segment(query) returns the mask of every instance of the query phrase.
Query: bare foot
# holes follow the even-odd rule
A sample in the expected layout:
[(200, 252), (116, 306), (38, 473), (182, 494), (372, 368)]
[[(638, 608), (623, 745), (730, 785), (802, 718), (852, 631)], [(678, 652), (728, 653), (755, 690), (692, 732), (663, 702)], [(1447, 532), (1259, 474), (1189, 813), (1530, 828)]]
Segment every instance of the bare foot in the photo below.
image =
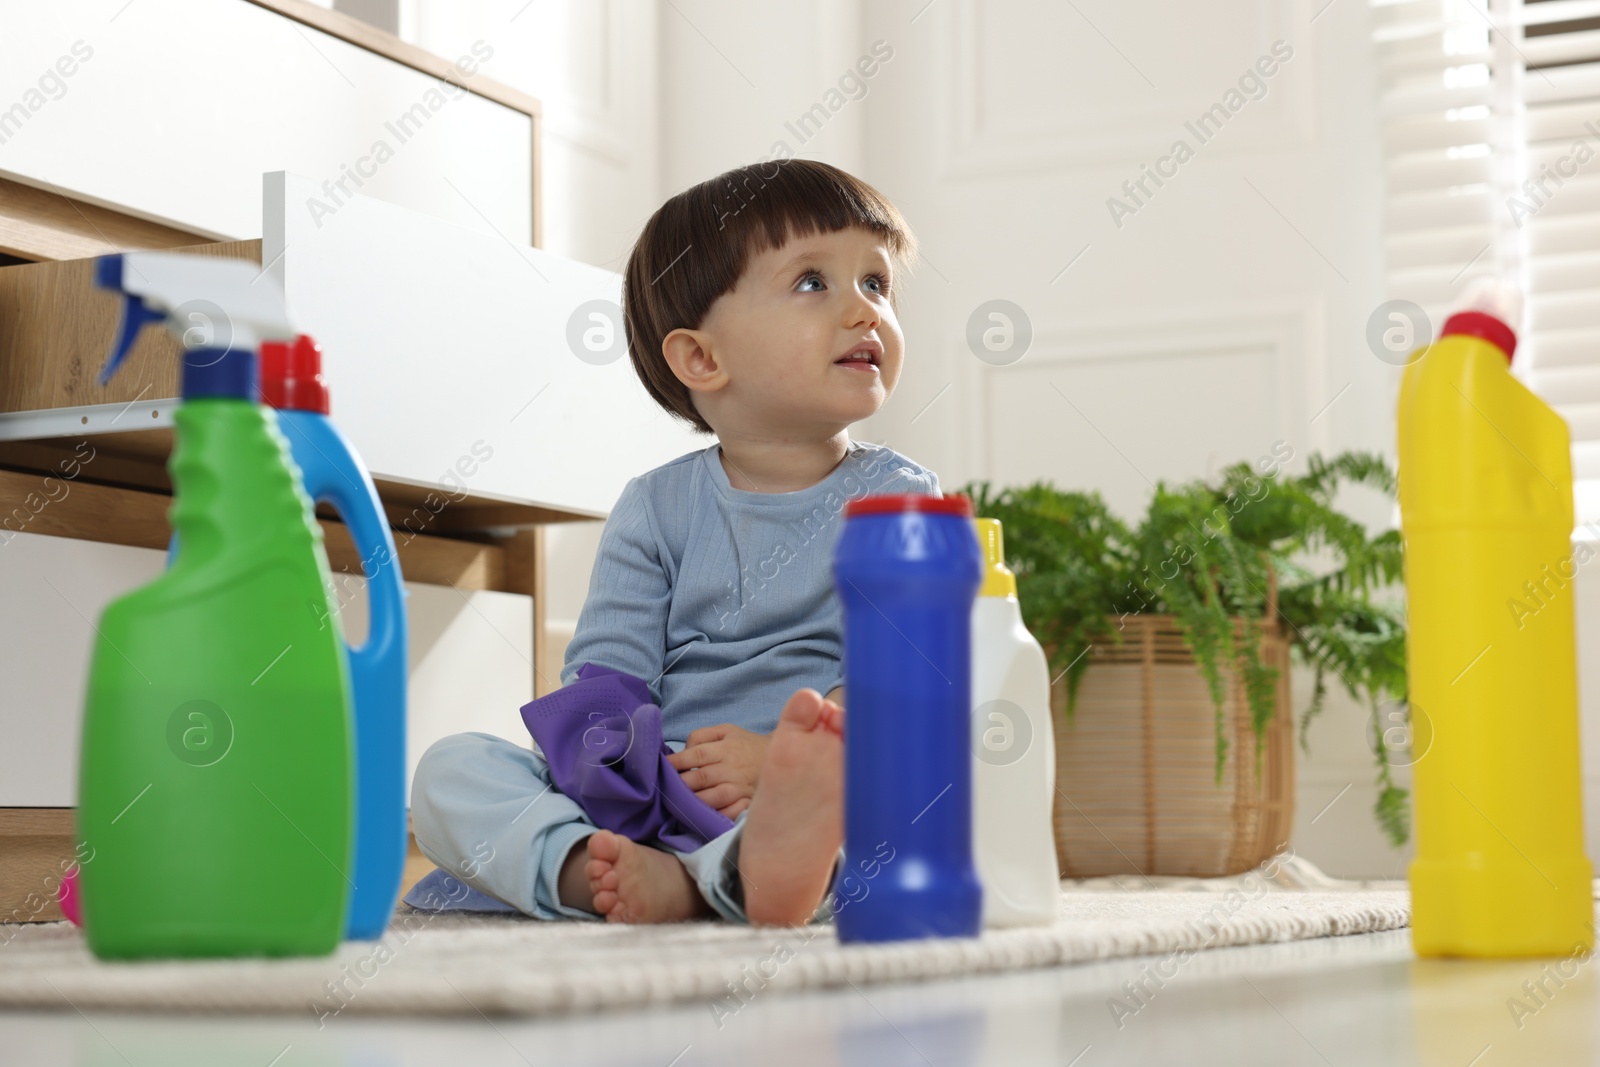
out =
[(752, 925), (797, 925), (810, 919), (827, 890), (842, 838), (842, 708), (808, 687), (797, 691), (784, 707), (771, 741), (748, 812), (740, 846), (740, 863), (746, 913)]
[(672, 854), (645, 846), (606, 830), (601, 830), (586, 838), (588, 857), (585, 870), (593, 896), (593, 910), (610, 922), (629, 923), (661, 923), (682, 921), (709, 914), (711, 910), (681, 862)]

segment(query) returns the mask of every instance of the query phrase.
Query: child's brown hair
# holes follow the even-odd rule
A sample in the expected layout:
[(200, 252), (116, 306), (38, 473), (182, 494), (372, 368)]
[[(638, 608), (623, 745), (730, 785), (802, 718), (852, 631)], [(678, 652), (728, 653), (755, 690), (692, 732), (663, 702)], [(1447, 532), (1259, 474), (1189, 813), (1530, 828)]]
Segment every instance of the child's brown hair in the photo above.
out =
[[(623, 278), (623, 312), (625, 336), (635, 370), (650, 394), (663, 408), (703, 433), (714, 433), (692, 403), (691, 390), (677, 378), (661, 351), (665, 337), (676, 328), (698, 329), (716, 298), (733, 289), (754, 255), (780, 247), (789, 239), (861, 226), (882, 236), (895, 265), (904, 266), (915, 256), (916, 240), (896, 207), (874, 188), (835, 166), (809, 160), (784, 158), (737, 168), (677, 194), (659, 208), (644, 227), (630, 255)], [(891, 307), (898, 290), (890, 288)]]

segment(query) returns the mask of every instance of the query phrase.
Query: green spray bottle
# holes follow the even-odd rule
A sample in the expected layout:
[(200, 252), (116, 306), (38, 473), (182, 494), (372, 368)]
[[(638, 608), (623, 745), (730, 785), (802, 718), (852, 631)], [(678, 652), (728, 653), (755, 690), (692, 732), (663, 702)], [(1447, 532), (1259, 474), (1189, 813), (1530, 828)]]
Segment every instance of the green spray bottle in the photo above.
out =
[(336, 628), (322, 626), (331, 582), (321, 532), (272, 413), (258, 402), (257, 352), (260, 341), (293, 339), (280, 288), (249, 262), (167, 253), (126, 253), (97, 262), (97, 285), (125, 294), (125, 309), (116, 347), (100, 378), (109, 381), (145, 325), (160, 321), (183, 340), (182, 401), (174, 413), (175, 439), (169, 467), (175, 497), (169, 515), (180, 545), (172, 567), (155, 580), (112, 602), (101, 616), (89, 670), (81, 747), (77, 835), (82, 863), (79, 890), (89, 947), (100, 958), (323, 955), (338, 946), (346, 920), (354, 800), (349, 684)]

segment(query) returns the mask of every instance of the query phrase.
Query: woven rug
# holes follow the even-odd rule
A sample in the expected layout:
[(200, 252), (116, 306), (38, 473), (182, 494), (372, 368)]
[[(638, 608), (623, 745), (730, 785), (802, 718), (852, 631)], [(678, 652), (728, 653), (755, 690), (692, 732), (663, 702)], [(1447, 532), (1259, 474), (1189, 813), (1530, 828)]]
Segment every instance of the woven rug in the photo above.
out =
[(648, 927), (595, 923), (547, 923), (521, 916), (422, 912), (403, 907), (382, 941), (345, 943), (331, 956), (315, 958), (103, 963), (89, 954), (81, 931), (65, 922), (0, 927), (0, 1007), (243, 1013), (309, 1013), (318, 1018), (355, 1014), (544, 1016), (699, 1001), (715, 1014), (736, 1012), (755, 995), (869, 984), (999, 973), (1142, 955), (1175, 955), (1181, 960), (1202, 949), (1392, 930), (1406, 926), (1410, 905), (1403, 889), (1354, 886), (1295, 888), (1252, 872), (1238, 879), (1126, 889), (1065, 885), (1053, 927), (987, 931), (981, 938), (841, 946), (830, 925), (760, 930), (711, 921)]

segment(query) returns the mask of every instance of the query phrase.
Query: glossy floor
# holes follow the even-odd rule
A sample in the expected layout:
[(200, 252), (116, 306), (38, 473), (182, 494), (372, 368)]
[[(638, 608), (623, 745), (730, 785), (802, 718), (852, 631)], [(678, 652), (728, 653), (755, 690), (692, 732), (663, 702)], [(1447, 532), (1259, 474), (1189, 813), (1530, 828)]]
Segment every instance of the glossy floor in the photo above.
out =
[(46, 1067), (211, 1067), (427, 1067), (603, 1064), (684, 1067), (707, 1064), (904, 1065), (1047, 1065), (1078, 1067), (1112, 1064), (1340, 1065), (1419, 1064), (1435, 1067), (1600, 1064), (1600, 984), (1588, 959), (1448, 963), (1413, 959), (1406, 931), (1207, 952), (1188, 958), (1152, 957), (978, 979), (892, 986), (867, 986), (792, 996), (758, 991), (734, 1013), (709, 1004), (541, 1021), (477, 1017), (433, 1020), (344, 1016), (326, 1018), (239, 1018), (81, 1013), (64, 1003), (61, 1013), (0, 1013), (0, 1064)]

